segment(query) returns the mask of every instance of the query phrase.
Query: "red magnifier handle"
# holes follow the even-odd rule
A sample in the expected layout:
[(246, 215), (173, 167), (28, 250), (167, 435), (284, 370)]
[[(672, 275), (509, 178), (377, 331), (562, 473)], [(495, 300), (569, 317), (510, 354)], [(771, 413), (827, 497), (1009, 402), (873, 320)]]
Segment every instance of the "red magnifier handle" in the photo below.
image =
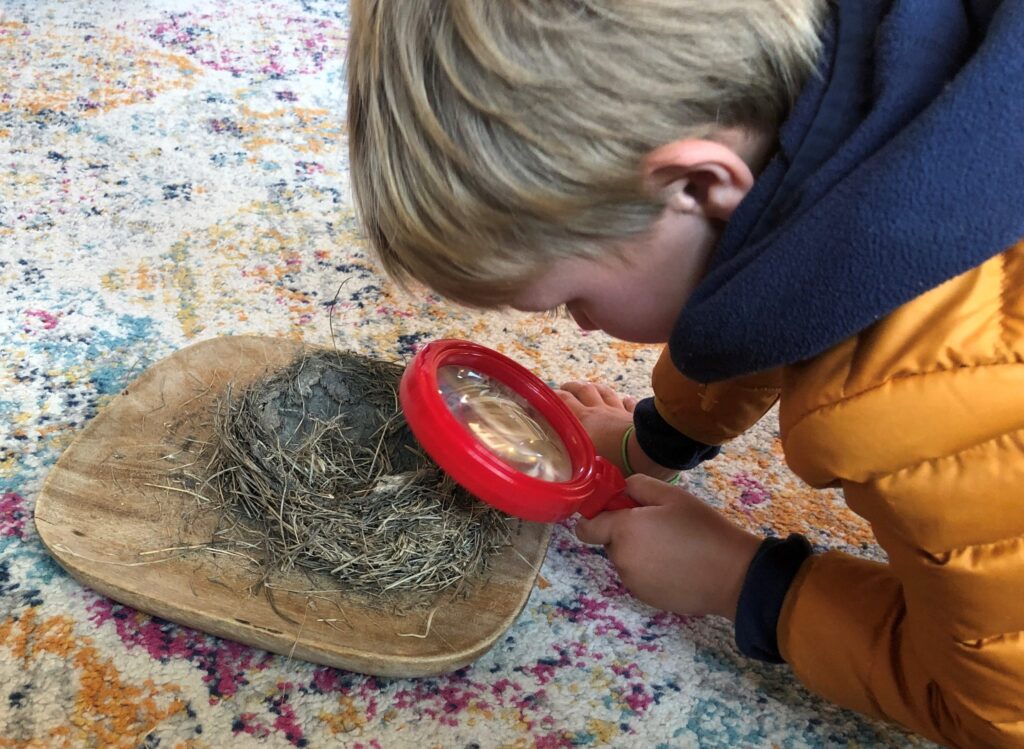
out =
[(589, 520), (604, 511), (612, 511), (636, 508), (641, 506), (626, 492), (626, 483), (619, 469), (614, 464), (599, 456), (595, 460), (594, 470), (595, 476), (595, 489), (592, 495), (579, 506), (577, 512)]
[(635, 508), (642, 506), (624, 491), (614, 496), (605, 506), (602, 511), (610, 511)]

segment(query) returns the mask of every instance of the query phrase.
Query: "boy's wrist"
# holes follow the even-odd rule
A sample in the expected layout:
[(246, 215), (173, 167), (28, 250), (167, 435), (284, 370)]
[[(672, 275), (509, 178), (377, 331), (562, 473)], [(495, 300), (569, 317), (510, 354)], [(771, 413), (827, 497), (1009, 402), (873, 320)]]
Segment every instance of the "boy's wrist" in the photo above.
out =
[(730, 547), (728, 556), (731, 563), (723, 566), (721, 584), (722, 595), (717, 610), (709, 612), (723, 617), (735, 623), (740, 598), (749, 568), (762, 542), (761, 538), (736, 526), (734, 536), (727, 541)]
[(666, 421), (659, 412), (653, 397), (644, 399), (637, 403), (633, 413), (633, 422), (636, 428), (637, 441), (640, 451), (646, 454), (652, 462), (660, 466), (686, 471), (695, 467), (704, 461), (714, 458), (721, 450), (721, 446), (704, 443), (694, 439), (682, 432), (674, 425)]
[(656, 463), (647, 456), (638, 442), (635, 430), (631, 430), (628, 434), (626, 445), (626, 454), (629, 466), (634, 472), (651, 476), (666, 481), (676, 476), (679, 472), (671, 468), (667, 468)]

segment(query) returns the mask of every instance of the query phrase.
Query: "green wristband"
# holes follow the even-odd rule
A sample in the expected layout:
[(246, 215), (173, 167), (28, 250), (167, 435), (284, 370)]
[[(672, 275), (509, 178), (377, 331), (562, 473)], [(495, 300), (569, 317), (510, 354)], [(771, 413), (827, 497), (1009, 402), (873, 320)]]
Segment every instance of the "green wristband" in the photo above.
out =
[[(628, 443), (630, 436), (635, 432), (635, 425), (630, 425), (625, 432), (622, 439), (620, 449), (620, 456), (622, 465), (624, 469), (623, 475), (627, 478), (635, 473), (630, 463), (628, 455)], [(682, 473), (680, 472), (666, 482), (672, 485), (676, 485), (681, 481)]]
[(628, 455), (628, 440), (635, 430), (635, 426), (631, 424), (625, 432), (621, 442), (620, 456), (622, 465), (624, 469), (624, 477), (629, 477), (635, 473), (630, 463)]

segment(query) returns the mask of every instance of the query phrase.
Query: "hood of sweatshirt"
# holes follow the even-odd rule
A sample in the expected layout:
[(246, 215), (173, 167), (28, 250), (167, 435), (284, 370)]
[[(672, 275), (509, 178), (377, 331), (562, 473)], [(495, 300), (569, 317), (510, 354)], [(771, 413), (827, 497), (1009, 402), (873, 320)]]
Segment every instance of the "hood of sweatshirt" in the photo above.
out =
[(840, 0), (828, 25), (818, 73), (804, 88), (779, 134), (778, 150), (725, 227), (706, 274), (680, 314), (668, 347), (674, 363), (687, 377), (707, 383), (808, 359), (867, 327), (906, 302), (993, 257), (1024, 236), (1024, 0)]

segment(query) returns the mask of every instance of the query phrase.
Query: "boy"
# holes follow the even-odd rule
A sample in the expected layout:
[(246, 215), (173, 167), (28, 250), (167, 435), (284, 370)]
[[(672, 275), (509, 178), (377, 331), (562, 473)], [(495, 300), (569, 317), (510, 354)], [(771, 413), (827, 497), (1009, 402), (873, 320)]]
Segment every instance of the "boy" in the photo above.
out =
[[(634, 0), (366, 0), (355, 4), (349, 60), (351, 164), (357, 207), (376, 254), (398, 280), (416, 279), (465, 304), (539, 310), (565, 306), (579, 325), (627, 340), (668, 344), (653, 374), (654, 398), (635, 403), (601, 386), (568, 384), (565, 395), (605, 456), (640, 474), (629, 481), (640, 509), (605, 513), (577, 527), (582, 541), (605, 544), (626, 585), (643, 601), (677, 613), (716, 613), (735, 620), (738, 647), (749, 656), (789, 664), (808, 687), (845, 706), (890, 720), (955, 748), (1024, 746), (1024, 247), (1024, 0)], [(807, 483), (842, 487), (850, 507), (868, 520), (890, 560), (884, 565), (833, 552), (814, 554), (804, 538), (758, 540), (682, 490), (657, 480), (697, 464), (761, 417), (778, 400), (786, 461)]]

